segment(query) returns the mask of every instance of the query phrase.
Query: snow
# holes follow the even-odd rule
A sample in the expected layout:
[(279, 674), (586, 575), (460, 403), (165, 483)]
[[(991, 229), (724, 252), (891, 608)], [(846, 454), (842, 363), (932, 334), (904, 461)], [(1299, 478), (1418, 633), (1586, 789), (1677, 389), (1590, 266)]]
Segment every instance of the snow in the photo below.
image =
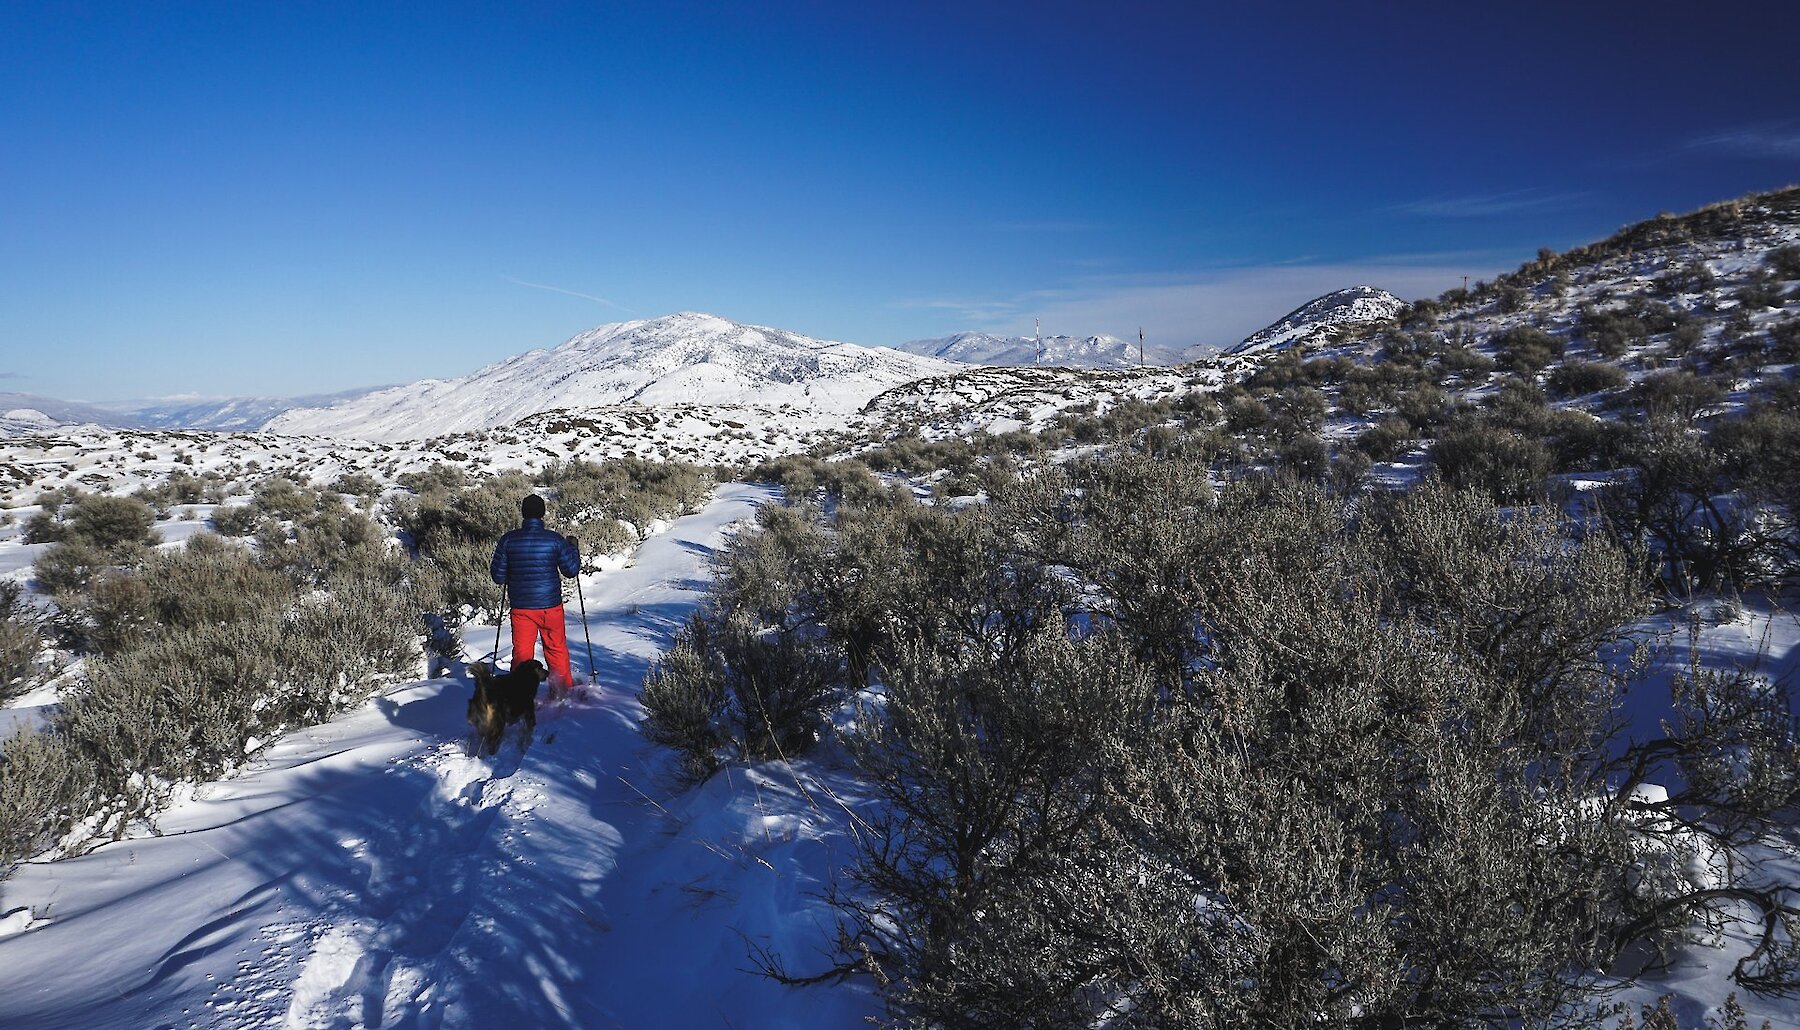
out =
[(1399, 297), (1375, 287), (1363, 285), (1333, 292), (1312, 300), (1269, 326), (1253, 334), (1225, 353), (1239, 355), (1284, 350), (1297, 344), (1327, 336), (1334, 330), (1353, 325), (1382, 321), (1393, 318), (1405, 304)]
[[(906, 352), (985, 366), (1034, 366), (1080, 368), (1127, 368), (1140, 366), (1138, 343), (1107, 335), (1083, 337), (1056, 335), (1043, 337), (1041, 357), (1037, 337), (1000, 336), (979, 332), (962, 332), (947, 337), (915, 340), (898, 345), (898, 349)], [(1152, 345), (1143, 347), (1145, 364), (1160, 366), (1175, 364), (1181, 359), (1178, 353)]]
[(578, 335), (553, 350), (533, 350), (454, 380), (428, 380), (383, 390), (328, 407), (287, 411), (268, 422), (268, 430), (286, 434), (335, 436), (392, 442), (509, 425), (550, 408), (677, 404), (778, 406), (786, 403), (823, 413), (851, 414), (882, 390), (913, 380), (955, 370), (956, 363), (891, 350), (816, 340), (774, 328), (741, 324), (711, 315), (686, 312), (655, 319), (608, 324)]
[[(490, 761), (464, 754), (466, 678), (429, 679), (396, 688), (331, 722), (246, 746), (253, 761), (227, 781), (189, 786), (190, 797), (160, 817), (157, 836), (136, 836), (61, 862), (33, 862), (0, 887), (0, 1026), (467, 1026), (503, 1019), (562, 1026), (835, 1026), (856, 1024), (880, 1007), (866, 982), (793, 992), (747, 973), (746, 937), (807, 968), (829, 938), (830, 914), (813, 894), (847, 857), (842, 800), (860, 805), (851, 776), (824, 761), (730, 769), (693, 791), (676, 788), (666, 755), (641, 741), (635, 685), (699, 598), (707, 555), (766, 492), (732, 485), (701, 513), (662, 525), (636, 555), (589, 559), (587, 620), (572, 609), (568, 628), (577, 668), (603, 684), (601, 697), (547, 710), (529, 752), (511, 741)], [(553, 349), (524, 353), (463, 379), (425, 381), (282, 417), (288, 434), (148, 431), (61, 423), (34, 410), (0, 427), (0, 495), (13, 522), (0, 528), (0, 576), (23, 582), (44, 546), (19, 541), (36, 490), (59, 485), (124, 494), (180, 471), (218, 473), (238, 486), (279, 471), (322, 485), (347, 472), (371, 472), (381, 483), (441, 461), (478, 472), (541, 468), (551, 461), (623, 455), (737, 464), (829, 443), (846, 450), (905, 430), (930, 438), (1041, 429), (1062, 412), (1217, 389), (1248, 374), (1279, 349), (1327, 337), (1345, 323), (1391, 317), (1399, 299), (1367, 286), (1312, 301), (1228, 354), (1176, 368), (978, 367), (823, 341), (692, 313), (597, 328)], [(1772, 676), (1800, 673), (1800, 621), (1773, 604), (1753, 599), (1704, 614), (1696, 643), (1706, 665), (1721, 668), (1763, 652)], [(1581, 303), (1641, 294), (1668, 254), (1613, 263), (1517, 315), (1479, 309), (1456, 316), (1487, 352), (1497, 330), (1539, 314), (1565, 332)], [(1685, 1026), (1718, 1009), (1744, 935), (1734, 928), (1724, 951), (1698, 942), (1625, 996), (1638, 1003), (1672, 990)], [(1668, 676), (1685, 663), (1686, 622), (1664, 616), (1639, 627), (1666, 643), (1623, 714), (1641, 737), (1658, 732), (1668, 707)], [(995, 364), (1023, 339), (962, 334), (904, 347)], [(1798, 234), (1784, 225), (1708, 262), (1718, 275), (1737, 275)], [(1800, 881), (1800, 861), (1791, 832), (1754, 856), (1769, 880)], [(1135, 341), (1050, 337), (1062, 366), (1125, 348), (1135, 365)], [(0, 710), (0, 731), (42, 718), (58, 700), (54, 681)], [(1800, 1008), (1738, 992), (1757, 1024), (1800, 1027)], [(167, 547), (204, 529), (205, 505), (182, 508), (156, 529)], [(1403, 486), (1424, 472), (1422, 449), (1375, 468), (1377, 480)], [(484, 648), (495, 627), (468, 626), (469, 651)], [(222, 402), (208, 417), (227, 420), (247, 414)], [(294, 434), (341, 432), (394, 442)]]
[[(630, 567), (583, 577), (600, 698), (545, 711), (532, 747), (522, 755), (512, 734), (493, 760), (464, 754), (466, 681), (442, 678), (404, 685), (339, 718), (266, 745), (246, 769), (163, 814), (157, 836), (124, 839), (77, 858), (24, 865), (6, 885), (0, 912), (0, 1025), (11, 1027), (714, 1026), (796, 1027), (856, 1025), (879, 1007), (866, 985), (788, 989), (748, 972), (747, 939), (805, 962), (831, 918), (815, 895), (843, 845), (844, 813), (816, 807), (818, 771), (806, 763), (738, 769), (691, 792), (674, 789), (666, 755), (641, 741), (636, 688), (647, 666), (697, 601), (706, 557), (769, 492), (745, 485), (723, 487), (714, 503), (645, 543)], [(571, 605), (568, 634), (579, 673), (591, 668), (579, 610)], [(469, 627), (476, 642), (493, 628)]]

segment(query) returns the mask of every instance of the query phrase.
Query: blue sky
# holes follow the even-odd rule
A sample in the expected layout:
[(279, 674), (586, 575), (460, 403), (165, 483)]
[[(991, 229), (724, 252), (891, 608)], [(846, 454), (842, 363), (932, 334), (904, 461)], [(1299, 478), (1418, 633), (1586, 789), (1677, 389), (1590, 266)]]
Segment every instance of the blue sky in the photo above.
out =
[(1411, 298), (1516, 265), (1541, 246), (1577, 246), (1643, 217), (1800, 181), (1800, 13), (1779, 4), (1502, 4), (1487, 12), (1440, 4), (854, 3), (22, 4), (0, 1), (0, 388), (89, 401), (186, 393), (290, 395), (457, 374), (609, 321), (694, 309), (832, 339), (882, 345), (965, 329), (1134, 334), (1171, 346), (1232, 342), (1320, 292), (1366, 280)]

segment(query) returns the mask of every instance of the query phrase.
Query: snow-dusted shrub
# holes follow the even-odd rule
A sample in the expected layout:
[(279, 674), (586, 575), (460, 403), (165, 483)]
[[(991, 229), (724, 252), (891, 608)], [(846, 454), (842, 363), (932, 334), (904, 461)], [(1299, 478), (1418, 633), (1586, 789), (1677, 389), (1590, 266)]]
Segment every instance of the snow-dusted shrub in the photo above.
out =
[[(1776, 506), (1791, 527), (1800, 513), (1800, 389), (1790, 389), (1787, 394), (1752, 406), (1740, 418), (1724, 421), (1712, 428), (1709, 439), (1725, 463), (1734, 484), (1758, 502)], [(1797, 558), (1790, 543), (1790, 565)]]
[[(98, 834), (123, 834), (133, 819), (155, 811), (173, 781), (214, 777), (243, 761), (250, 737), (270, 738), (288, 727), (322, 721), (397, 677), (417, 672), (421, 656), (422, 614), (440, 603), (428, 576), (403, 556), (362, 555), (360, 561), (291, 577), (240, 545), (201, 535), (179, 550), (149, 554), (134, 566), (105, 568), (86, 591), (63, 596), (93, 648), (79, 680), (66, 692), (46, 730), (21, 744), (17, 790), (0, 783), (0, 846), (9, 847), (13, 827), (51, 816), (63, 824), (91, 818)], [(48, 816), (36, 799), (55, 787), (60, 800)], [(50, 830), (40, 826), (25, 836), (37, 842)]]
[(1412, 427), (1404, 420), (1390, 417), (1378, 420), (1359, 435), (1355, 442), (1355, 447), (1375, 461), (1389, 461), (1398, 455), (1415, 437)]
[(1629, 392), (1629, 400), (1637, 405), (1651, 418), (1673, 418), (1690, 424), (1707, 408), (1725, 398), (1726, 390), (1711, 380), (1686, 370), (1672, 369), (1652, 373), (1642, 378)]
[(1500, 366), (1519, 373), (1528, 374), (1536, 372), (1563, 355), (1565, 345), (1562, 339), (1533, 326), (1519, 325), (1507, 329), (1496, 335), (1492, 341), (1496, 348), (1496, 357)]
[(297, 686), (285, 716), (293, 723), (317, 722), (362, 699), (374, 688), (417, 673), (423, 654), (424, 614), (441, 606), (433, 578), (398, 560), (368, 567), (340, 571), (323, 580), (323, 590), (303, 597), (285, 614), (289, 645), (280, 652)]
[[(750, 473), (753, 479), (780, 484), (789, 503), (810, 502), (822, 489), (826, 498), (835, 503), (863, 507), (886, 504), (887, 490), (864, 461), (855, 459), (834, 461), (825, 461), (806, 455), (785, 455), (762, 463)], [(1038, 438), (1029, 434), (1020, 434), (1035, 444)], [(1015, 445), (1018, 441), (1007, 441), (1002, 447)]]
[(1322, 391), (1311, 387), (1288, 387), (1268, 400), (1271, 431), (1284, 442), (1298, 437), (1317, 435), (1329, 406)]
[(598, 463), (578, 459), (547, 466), (537, 478), (540, 484), (554, 491), (554, 517), (586, 534), (590, 523), (604, 524), (623, 519), (641, 529), (657, 518), (671, 518), (698, 510), (712, 494), (717, 482), (709, 471), (684, 462), (663, 462), (621, 457)]
[(1669, 334), (1666, 345), (1668, 354), (1673, 357), (1680, 358), (1689, 355), (1704, 338), (1704, 330), (1699, 324), (1689, 323), (1679, 327)]
[(1632, 549), (1663, 583), (1678, 593), (1723, 587), (1751, 569), (1755, 546), (1743, 533), (1753, 525), (1744, 518), (1751, 514), (1725, 495), (1720, 458), (1707, 441), (1671, 419), (1658, 419), (1633, 427), (1625, 452), (1631, 475), (1598, 495), (1599, 509), (1613, 535)]
[(1443, 425), (1453, 418), (1458, 408), (1457, 402), (1435, 384), (1429, 381), (1422, 381), (1394, 395), (1394, 405), (1397, 414), (1418, 430), (1425, 431)]
[(97, 573), (115, 563), (115, 558), (96, 545), (81, 537), (71, 537), (46, 549), (33, 564), (33, 573), (39, 590), (49, 594), (64, 595), (84, 590)]
[(400, 486), (421, 496), (432, 493), (457, 490), (465, 486), (469, 476), (458, 466), (438, 461), (423, 469), (399, 474), (396, 481)]
[(339, 572), (359, 569), (380, 563), (386, 559), (389, 532), (363, 513), (351, 511), (336, 494), (323, 494), (314, 513), (296, 523), (291, 542), (283, 547), (263, 552), (258, 558), (265, 566), (280, 569), (297, 583), (318, 585)]
[(823, 462), (808, 455), (784, 455), (778, 458), (762, 462), (751, 473), (752, 477), (759, 481), (776, 483), (781, 487), (785, 498), (791, 502), (804, 502), (812, 499), (819, 489), (818, 471)]
[(1662, 295), (1671, 297), (1683, 294), (1706, 294), (1716, 285), (1716, 277), (1702, 260), (1695, 260), (1689, 262), (1674, 264), (1655, 280), (1656, 290)]
[(270, 476), (258, 482), (253, 489), (253, 506), (263, 514), (281, 520), (298, 520), (312, 513), (316, 508), (319, 498), (318, 493), (310, 487), (285, 476)]
[(22, 590), (16, 582), (0, 580), (0, 704), (41, 684), (47, 672), (40, 658), (43, 647), (39, 616), (33, 608), (21, 602)]
[(1496, 310), (1502, 313), (1512, 313), (1521, 310), (1529, 300), (1529, 293), (1522, 287), (1510, 283), (1503, 286), (1497, 286), (1496, 293)]
[(340, 494), (346, 494), (364, 498), (374, 498), (382, 493), (381, 483), (366, 472), (349, 472), (340, 476), (330, 484), (330, 490)]
[(1523, 501), (1540, 495), (1552, 466), (1552, 453), (1539, 440), (1483, 418), (1466, 417), (1451, 424), (1427, 449), (1434, 469), (1448, 483), (1457, 488), (1479, 490), (1486, 496), (1505, 503)]
[(155, 513), (147, 503), (134, 497), (87, 494), (66, 505), (61, 514), (71, 536), (77, 536), (108, 552), (115, 552), (155, 541), (151, 528), (155, 520)]
[[(884, 554), (882, 582), (854, 585), (883, 610), (870, 645), (885, 700), (866, 706), (846, 744), (880, 805), (840, 904), (844, 970), (875, 967), (897, 1021), (936, 1026), (1382, 1025), (1416, 1019), (1447, 1025), (1514, 1025), (1581, 1002), (1589, 970), (1734, 898), (1778, 917), (1781, 893), (1741, 884), (1723, 893), (1685, 878), (1651, 875), (1647, 857), (1701, 838), (1726, 851), (1762, 831), (1795, 794), (1794, 725), (1785, 695), (1762, 682), (1678, 692), (1671, 738), (1646, 745), (1613, 738), (1621, 676), (1605, 655), (1648, 604), (1637, 567), (1602, 535), (1575, 537), (1554, 512), (1502, 512), (1477, 494), (1429, 482), (1411, 494), (1339, 501), (1317, 488), (1246, 480), (1212, 501), (1204, 469), (1159, 468), (1140, 459), (1042, 474), (995, 498), (987, 515), (901, 512), (837, 519), (834, 536), (775, 526), (801, 549), (771, 543), (743, 568), (809, 568), (823, 554)], [(854, 593), (803, 570), (745, 605), (780, 607), (797, 624), (830, 625)], [(1740, 979), (1765, 988), (1794, 980), (1778, 921)], [(1649, 819), (1633, 788), (1650, 777), (1680, 787)], [(854, 530), (870, 539), (854, 550), (840, 541)]]
[(169, 502), (180, 504), (192, 504), (201, 502), (205, 495), (206, 481), (185, 470), (175, 470), (161, 486)]
[(641, 699), (647, 713), (643, 731), (649, 740), (681, 751), (685, 773), (702, 779), (726, 761), (758, 761), (793, 758), (810, 750), (823, 734), (826, 714), (843, 703), (842, 665), (832, 654), (795, 630), (711, 614), (697, 614), (681, 629), (669, 653), (654, 666), (644, 682)]
[(445, 616), (452, 625), (459, 625), (468, 618), (479, 616), (498, 618), (501, 614), (502, 590), (492, 582), (490, 572), (493, 544), (455, 542), (436, 545), (428, 554), (422, 554), (420, 564), (430, 567), (443, 586)]
[(78, 800), (90, 794), (89, 768), (72, 753), (62, 738), (54, 734), (21, 728), (0, 743), (0, 878), (4, 878), (18, 862), (46, 849), (70, 821)]
[(26, 520), (23, 527), (23, 542), (29, 544), (53, 543), (63, 540), (68, 530), (57, 518), (53, 510), (45, 509), (35, 513)]
[[(286, 602), (293, 589), (283, 577), (261, 567), (248, 549), (211, 536), (197, 534), (182, 549), (146, 553), (132, 566), (97, 566), (83, 586), (72, 586), (59, 594), (66, 626), (102, 655), (116, 655), (139, 646), (162, 628), (187, 628), (242, 620)], [(52, 560), (72, 545), (64, 544), (44, 556)]]
[(1621, 369), (1611, 364), (1570, 360), (1565, 360), (1552, 369), (1547, 380), (1548, 387), (1560, 397), (1574, 397), (1619, 388), (1627, 383), (1627, 377)]
[(1771, 250), (1765, 259), (1764, 265), (1774, 277), (1789, 280), (1800, 280), (1800, 245), (1790, 245)]
[(329, 592), (290, 599), (285, 607), (246, 606), (235, 620), (163, 627), (120, 654), (93, 658), (57, 712), (50, 730), (79, 761), (95, 788), (80, 816), (100, 812), (114, 834), (124, 833), (130, 820), (152, 812), (163, 802), (165, 785), (178, 780), (212, 778), (242, 762), (251, 736), (267, 738), (294, 726), (319, 722), (363, 698), (376, 686), (419, 668), (419, 604), (404, 590), (366, 579), (332, 581)]
[(461, 611), (469, 610), (499, 615), (501, 591), (489, 576), (489, 562), (501, 536), (520, 525), (519, 504), (535, 488), (524, 476), (513, 473), (489, 478), (469, 489), (443, 487), (438, 479), (415, 480), (428, 488), (416, 497), (395, 498), (390, 507), (391, 517), (409, 537), (420, 558), (435, 564), (443, 584), (446, 613), (455, 623), (462, 620)]
[(1770, 324), (1768, 328), (1769, 353), (1776, 360), (1790, 362), (1800, 361), (1800, 315), (1792, 315)]
[[(1123, 853), (1111, 803), (1133, 784), (1156, 687), (1120, 638), (1106, 634), (1073, 641), (1059, 622), (1028, 633), (1012, 653), (958, 646), (954, 638), (907, 637), (898, 643), (887, 665), (887, 692), (881, 706), (864, 706), (845, 744), (879, 804), (862, 828), (858, 861), (848, 870), (852, 888), (834, 895), (843, 919), (846, 968), (871, 967), (888, 987), (886, 1000), (896, 1025), (959, 1027), (1092, 1025), (1108, 1004), (1109, 970), (1118, 968), (1118, 916), (1107, 904), (1152, 884), (1144, 858)], [(1179, 902), (1156, 917), (1165, 924), (1183, 918)]]
[[(820, 462), (816, 472), (818, 481), (828, 497), (835, 499), (837, 503), (857, 507), (881, 506), (887, 503), (887, 489), (878, 477), (873, 474), (867, 465), (858, 460)], [(991, 469), (1008, 456), (1003, 453), (991, 459), (986, 467)], [(1016, 438), (1001, 445), (1006, 447), (1021, 446)], [(1028, 434), (1021, 434), (1035, 444), (1037, 438)]]
[(210, 517), (210, 521), (214, 530), (219, 534), (230, 537), (241, 537), (248, 536), (255, 532), (263, 520), (264, 514), (258, 507), (252, 504), (227, 507), (221, 506), (214, 509)]
[(1734, 292), (1733, 297), (1745, 311), (1755, 311), (1781, 307), (1786, 291), (1773, 277), (1765, 274), (1753, 277)]
[(1579, 322), (1581, 334), (1600, 355), (1610, 358), (1622, 357), (1631, 347), (1645, 344), (1651, 330), (1642, 318), (1624, 309), (1604, 309), (1595, 307), (1583, 310)]
[(1471, 347), (1463, 346), (1449, 347), (1436, 357), (1437, 366), (1450, 375), (1473, 381), (1485, 376), (1493, 371), (1497, 364), (1495, 360)]
[(704, 613), (696, 613), (677, 634), (670, 647), (657, 661), (645, 679), (639, 698), (647, 714), (641, 727), (645, 738), (653, 742), (679, 752), (683, 776), (696, 781), (708, 778), (721, 764), (725, 747), (724, 716), (726, 705), (725, 671), (711, 642), (715, 623)]
[(79, 603), (79, 611), (84, 620), (85, 635), (88, 646), (103, 654), (116, 654), (140, 645), (156, 626), (152, 590), (145, 576), (127, 568), (104, 569), (93, 577)]
[[(1295, 437), (1284, 442), (1275, 450), (1275, 458), (1279, 468), (1285, 473), (1300, 479), (1318, 481), (1331, 474), (1332, 466), (1329, 446), (1321, 436), (1315, 434)], [(1356, 452), (1352, 451), (1348, 453), (1362, 457)]]
[(1266, 427), (1271, 419), (1271, 413), (1267, 405), (1256, 397), (1240, 392), (1229, 396), (1224, 400), (1223, 413), (1226, 428), (1235, 433), (1242, 433), (1258, 431)]
[(242, 757), (242, 741), (258, 723), (257, 702), (274, 692), (282, 672), (278, 657), (282, 641), (278, 623), (247, 621), (169, 630), (120, 655), (90, 661), (78, 686), (67, 694), (52, 727), (92, 771), (98, 808), (124, 814), (113, 830), (123, 834), (126, 820), (151, 811), (161, 802), (153, 776), (165, 781), (216, 776)]

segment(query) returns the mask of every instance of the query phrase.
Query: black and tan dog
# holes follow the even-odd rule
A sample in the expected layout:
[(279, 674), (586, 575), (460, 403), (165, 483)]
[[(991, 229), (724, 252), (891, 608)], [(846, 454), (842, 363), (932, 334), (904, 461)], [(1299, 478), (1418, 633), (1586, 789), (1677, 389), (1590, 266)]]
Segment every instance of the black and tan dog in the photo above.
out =
[(536, 725), (536, 698), (542, 682), (548, 678), (548, 672), (543, 664), (532, 658), (516, 664), (509, 673), (502, 675), (486, 664), (471, 665), (476, 690), (468, 703), (467, 716), (479, 742), (482, 753), (491, 755), (497, 751), (505, 727), (521, 720), (524, 724), (522, 747), (528, 745)]

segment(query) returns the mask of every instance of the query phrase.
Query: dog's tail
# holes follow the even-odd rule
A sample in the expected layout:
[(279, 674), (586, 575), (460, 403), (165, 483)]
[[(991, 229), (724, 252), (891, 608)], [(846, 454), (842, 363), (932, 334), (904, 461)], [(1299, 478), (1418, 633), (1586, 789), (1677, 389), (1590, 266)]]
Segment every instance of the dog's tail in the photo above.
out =
[(492, 753), (504, 728), (502, 711), (490, 693), (493, 680), (493, 670), (485, 664), (477, 664), (471, 667), (471, 672), (476, 684), (475, 690), (470, 699), (467, 713), (468, 721), (482, 745), (482, 750)]

